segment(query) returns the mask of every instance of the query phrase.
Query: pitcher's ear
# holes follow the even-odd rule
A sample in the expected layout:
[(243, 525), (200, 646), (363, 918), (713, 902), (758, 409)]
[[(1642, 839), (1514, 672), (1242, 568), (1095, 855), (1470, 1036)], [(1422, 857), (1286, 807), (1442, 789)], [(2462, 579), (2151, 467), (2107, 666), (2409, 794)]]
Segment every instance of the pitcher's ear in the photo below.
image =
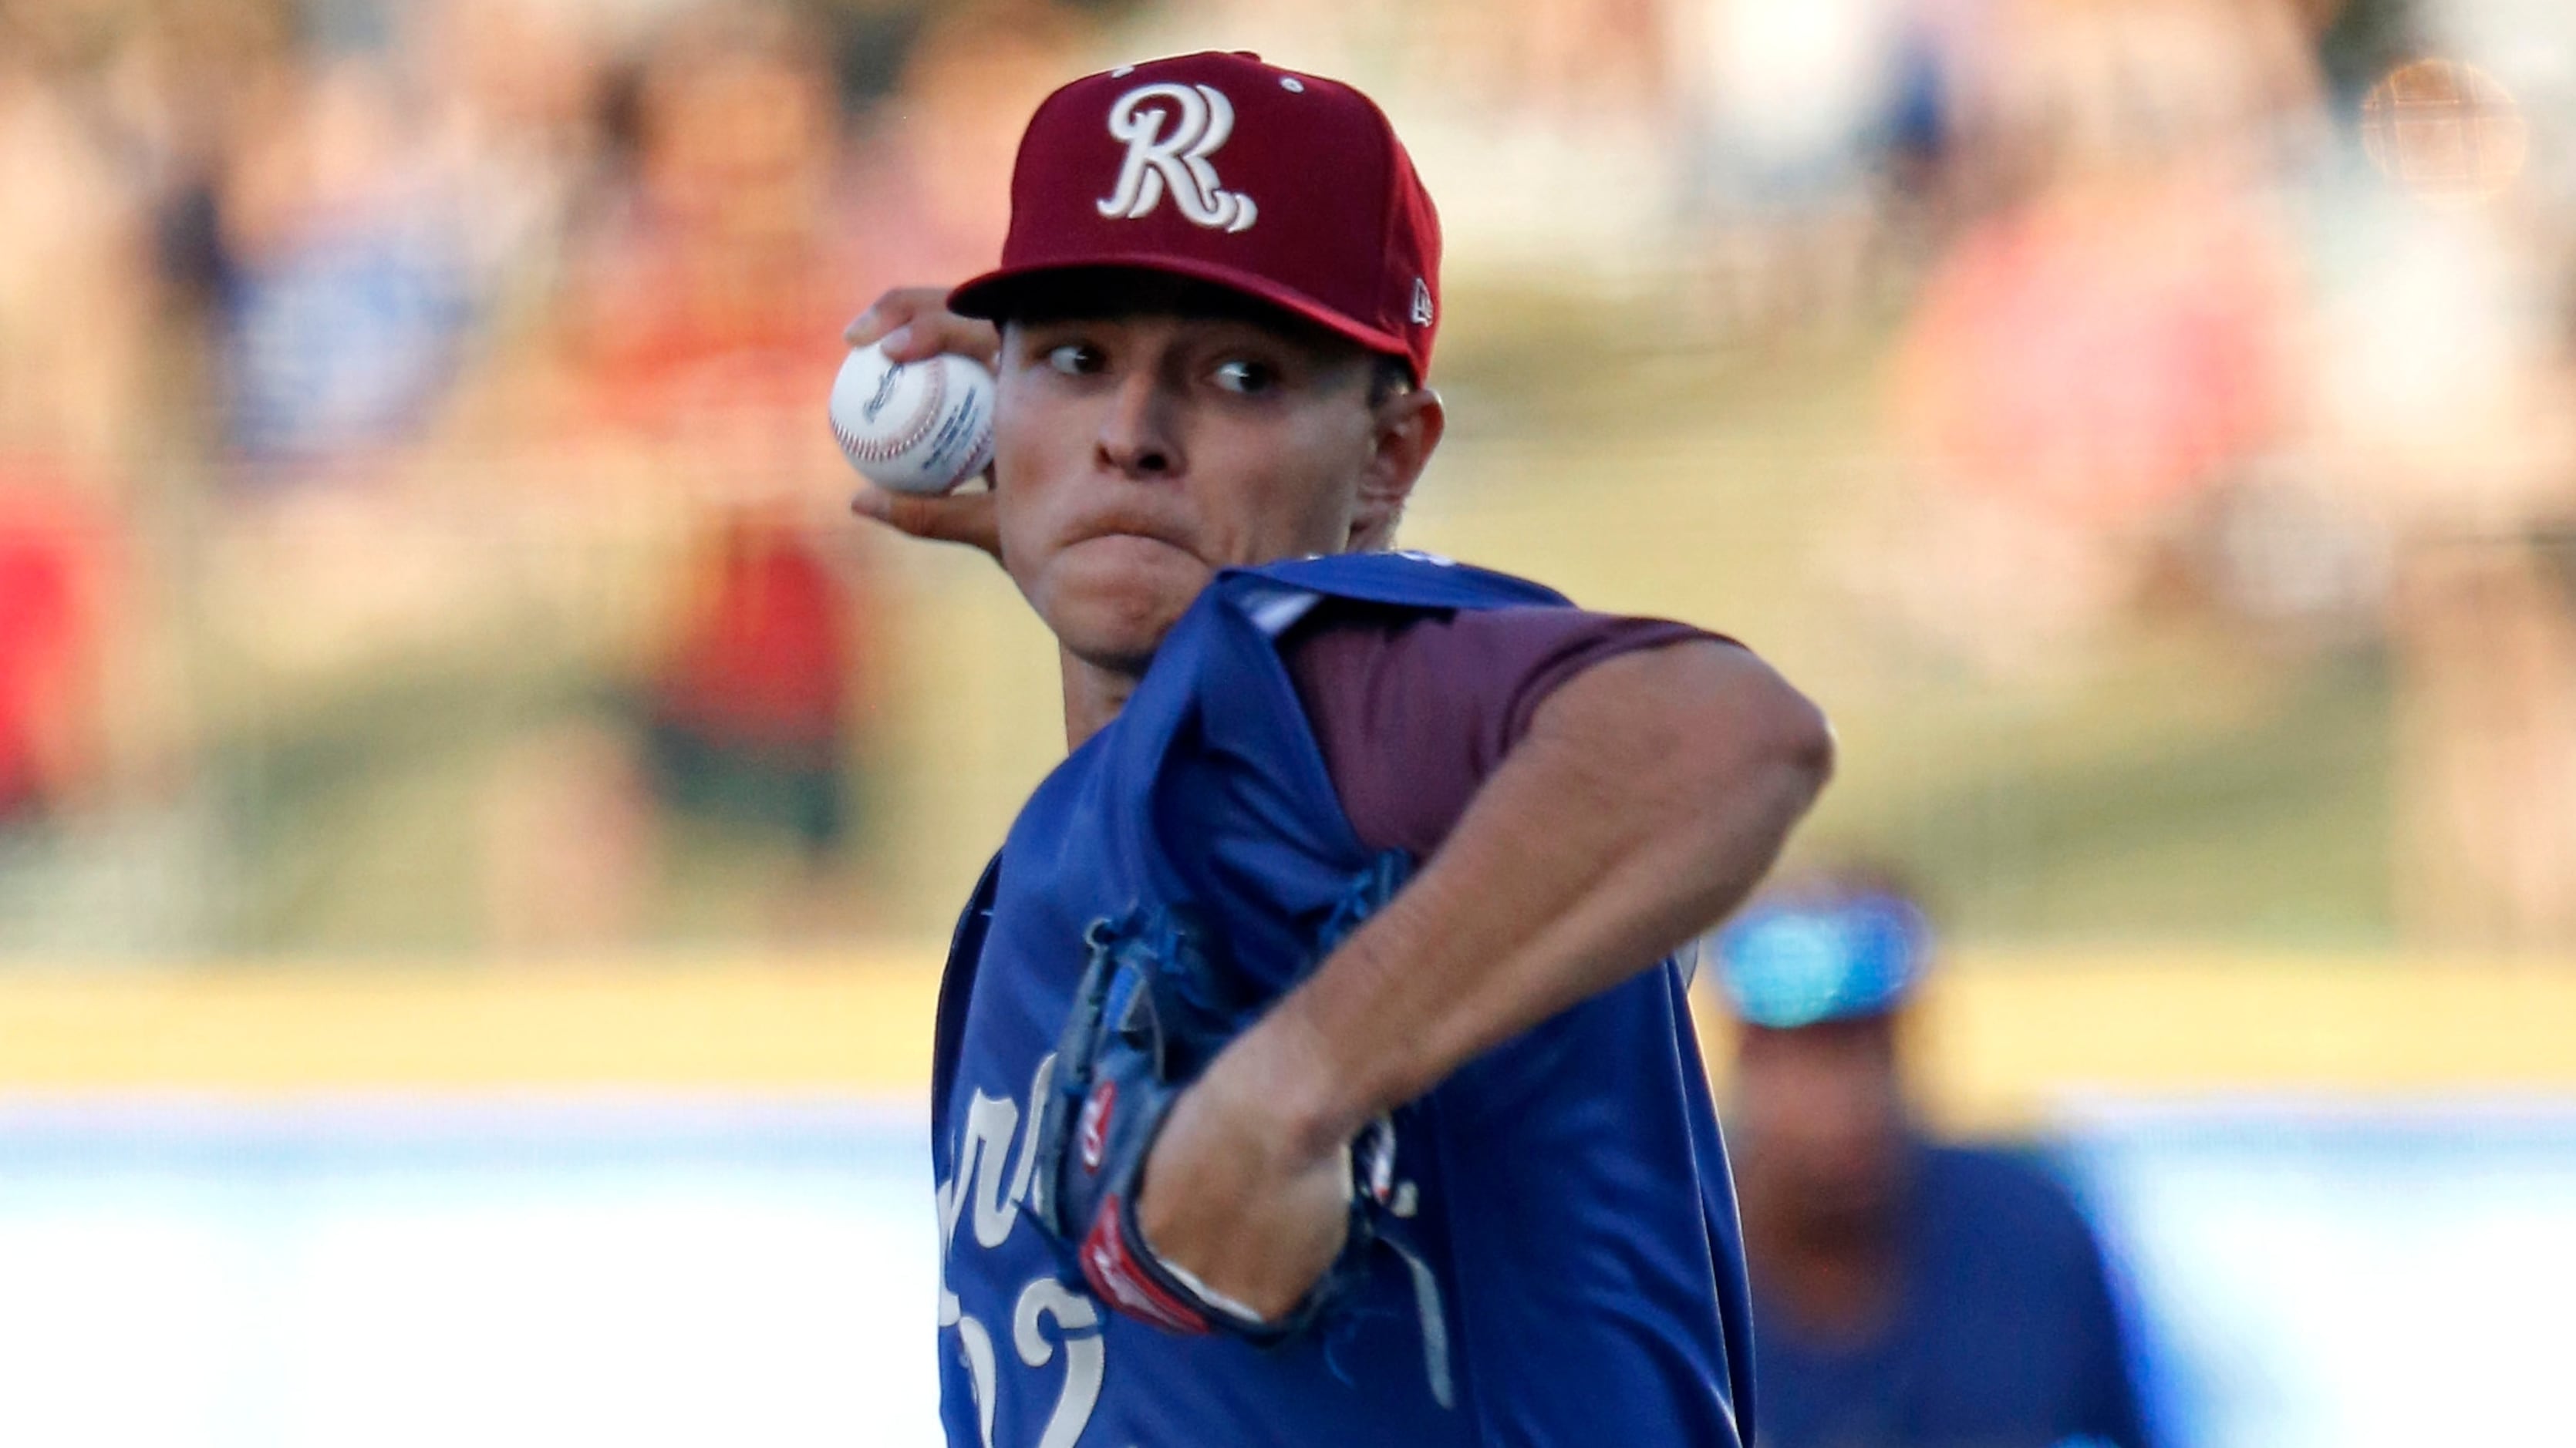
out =
[(1394, 392), (1372, 406), (1372, 451), (1361, 478), (1347, 547), (1354, 552), (1390, 548), (1402, 512), (1445, 431), (1445, 410), (1437, 393), (1427, 388), (1410, 388)]

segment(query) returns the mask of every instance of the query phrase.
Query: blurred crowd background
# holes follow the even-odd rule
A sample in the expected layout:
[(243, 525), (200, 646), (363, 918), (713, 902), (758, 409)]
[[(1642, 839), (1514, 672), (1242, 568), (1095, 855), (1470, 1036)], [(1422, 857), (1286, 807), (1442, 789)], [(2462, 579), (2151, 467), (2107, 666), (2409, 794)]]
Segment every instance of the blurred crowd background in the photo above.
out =
[(1218, 38), (1371, 87), (1411, 139), (1450, 227), (1451, 335), (1439, 368), (1460, 422), (1412, 541), (1566, 581), (1587, 603), (1677, 614), (1744, 634), (1820, 692), (1852, 747), (1814, 847), (1904, 862), (1980, 937), (2551, 948), (2576, 940), (2576, 648), (2565, 547), (2572, 240), (2567, 17), (2512, 0), (1740, 0), (1516, 0), (1516, 4), (720, 3), (663, 0), (11, 0), (0, 28), (0, 952), (91, 955), (518, 953), (938, 933), (960, 880), (1051, 749), (1030, 639), (987, 574), (870, 538), (840, 510), (850, 482), (816, 419), (843, 321), (888, 284), (957, 278), (995, 253), (1018, 124), (1052, 83), (1108, 58)]
[[(1129, 57), (1217, 45), (1360, 83), (1407, 137), (1448, 230), (1440, 385), (1453, 422), (1405, 541), (1552, 581), (1591, 606), (1688, 618), (1758, 646), (1835, 716), (1844, 768), (1793, 865), (1865, 860), (1912, 880), (1955, 951), (2026, 971), (2014, 1032), (1935, 1050), (1935, 1088), (2020, 1051), (2089, 1051), (2045, 992), (2099, 963), (2174, 953), (2200, 973), (2126, 1022), (2157, 1060), (2190, 1057), (2206, 1027), (2313, 1042), (2340, 982), (2481, 980), (2500, 1020), (2576, 1021), (2553, 965), (2576, 956), (2576, 10), (2544, 0), (589, 0), (0, 0), (0, 992), (32, 982), (309, 979), (385, 966), (550, 984), (567, 962), (649, 978), (713, 959), (720, 980), (882, 961), (913, 1004), (958, 902), (1028, 786), (1062, 753), (1050, 647), (989, 564), (869, 533), (821, 416), (844, 322), (887, 286), (959, 279), (997, 253), (1019, 126), (1053, 84)], [(0, 1079), (192, 1089), (189, 1017), (94, 1070), (74, 1034), (157, 1006), (62, 1006), (0, 1003)], [(928, 1023), (847, 1017), (808, 980), (743, 1059), (813, 1049), (818, 1021), (908, 1044)], [(319, 1017), (204, 995), (242, 1033), (228, 1072)], [(437, 1065), (376, 1070), (398, 1023), (318, 1072), (324, 1087), (440, 1076)], [(2229, 964), (2287, 960), (2310, 995), (2229, 996)], [(2112, 1135), (2092, 1138), (2107, 1179), (2164, 1184)], [(2576, 1151), (2557, 1127), (2541, 1169), (2573, 1215)], [(2248, 1443), (2371, 1442), (2276, 1416)], [(489, 1018), (464, 1010), (438, 1039), (489, 1045)], [(724, 988), (665, 1008), (682, 1035)], [(2453, 1068), (2492, 1043), (2453, 1031)], [(2191, 1230), (2224, 1236), (2223, 1194)], [(675, 1077), (724, 1083), (685, 1052)]]

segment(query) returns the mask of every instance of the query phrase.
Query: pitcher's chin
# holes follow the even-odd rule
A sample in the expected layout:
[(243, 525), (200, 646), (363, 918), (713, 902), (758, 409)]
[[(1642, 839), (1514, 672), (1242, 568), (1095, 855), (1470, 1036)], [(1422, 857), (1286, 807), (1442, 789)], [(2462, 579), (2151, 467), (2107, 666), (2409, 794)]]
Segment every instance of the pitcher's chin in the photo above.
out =
[(1166, 635), (1214, 575), (1204, 563), (1181, 549), (1155, 540), (1123, 535), (1077, 544), (1056, 560), (1039, 612), (1065, 649), (1089, 663), (1123, 672), (1141, 673)]

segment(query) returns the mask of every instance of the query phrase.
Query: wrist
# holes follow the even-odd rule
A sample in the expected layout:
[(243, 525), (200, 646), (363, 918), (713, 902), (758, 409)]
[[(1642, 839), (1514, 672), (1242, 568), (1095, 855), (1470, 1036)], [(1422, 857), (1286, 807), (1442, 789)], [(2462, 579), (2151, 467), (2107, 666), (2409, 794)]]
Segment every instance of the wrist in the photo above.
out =
[(1212, 1077), (1222, 1070), (1232, 1075), (1232, 1088), (1248, 1095), (1250, 1102), (1270, 1120), (1289, 1150), (1301, 1157), (1323, 1155), (1348, 1143), (1381, 1109), (1368, 1098), (1359, 1072), (1339, 1059), (1332, 1043), (1300, 1009), (1294, 992), (1235, 1043), (1209, 1072)]

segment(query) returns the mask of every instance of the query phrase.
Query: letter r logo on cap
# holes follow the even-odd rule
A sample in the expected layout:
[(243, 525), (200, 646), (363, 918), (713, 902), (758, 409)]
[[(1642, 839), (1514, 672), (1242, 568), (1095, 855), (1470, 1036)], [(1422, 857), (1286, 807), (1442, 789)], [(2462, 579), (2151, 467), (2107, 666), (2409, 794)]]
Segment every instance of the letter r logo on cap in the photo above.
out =
[(999, 321), (1024, 313), (1077, 273), (1099, 269), (1159, 272), (1230, 290), (1329, 330), (1373, 352), (1402, 359), (1417, 384), (1426, 376), (1439, 324), (1440, 232), (1430, 196), (1384, 113), (1361, 91), (1328, 77), (1288, 72), (1247, 53), (1210, 51), (1150, 60), (1079, 78), (1053, 91), (1030, 118), (1013, 170), (1011, 219), (997, 266), (952, 290), (948, 302), (960, 314)]
[(1122, 94), (1112, 105), (1106, 122), (1111, 135), (1128, 146), (1113, 194), (1096, 203), (1102, 217), (1137, 219), (1152, 213), (1168, 188), (1178, 209), (1195, 225), (1237, 233), (1253, 226), (1259, 210), (1249, 195), (1225, 190), (1208, 157), (1224, 145), (1232, 130), (1236, 113), (1229, 99), (1214, 87), (1166, 82), (1139, 87)]

